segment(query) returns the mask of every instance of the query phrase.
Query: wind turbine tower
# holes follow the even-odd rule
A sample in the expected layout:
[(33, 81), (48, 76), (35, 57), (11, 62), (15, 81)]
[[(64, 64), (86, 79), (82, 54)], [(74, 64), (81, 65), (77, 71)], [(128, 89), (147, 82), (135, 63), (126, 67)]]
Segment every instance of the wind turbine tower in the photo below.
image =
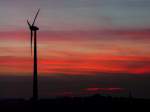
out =
[[(32, 26), (28, 20), (27, 19), (27, 23), (29, 27), (31, 34), (31, 56), (32, 54), (32, 48), (33, 50), (34, 48), (33, 59), (34, 57), (33, 62), (33, 95), (32, 99), (34, 100), (38, 100), (38, 77), (37, 62), (37, 32), (39, 29), (36, 25), (35, 27), (35, 22), (39, 13), (40, 9), (39, 9), (36, 14), (33, 21)], [(33, 45), (33, 48), (32, 47)]]

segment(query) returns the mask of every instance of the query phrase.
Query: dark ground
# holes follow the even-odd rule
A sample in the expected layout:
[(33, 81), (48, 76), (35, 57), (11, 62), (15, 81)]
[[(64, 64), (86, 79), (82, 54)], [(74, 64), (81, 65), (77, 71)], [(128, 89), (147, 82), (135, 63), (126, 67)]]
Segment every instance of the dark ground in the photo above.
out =
[(32, 111), (41, 112), (54, 112), (58, 111), (77, 112), (81, 111), (84, 112), (88, 111), (95, 112), (128, 112), (132, 111), (133, 112), (137, 111), (144, 112), (150, 112), (150, 100), (143, 99), (129, 98), (105, 96), (97, 95), (92, 95), (94, 96), (84, 97), (64, 97), (53, 99), (41, 99), (37, 101), (20, 99), (10, 99), (0, 100), (0, 112), (34, 112)]

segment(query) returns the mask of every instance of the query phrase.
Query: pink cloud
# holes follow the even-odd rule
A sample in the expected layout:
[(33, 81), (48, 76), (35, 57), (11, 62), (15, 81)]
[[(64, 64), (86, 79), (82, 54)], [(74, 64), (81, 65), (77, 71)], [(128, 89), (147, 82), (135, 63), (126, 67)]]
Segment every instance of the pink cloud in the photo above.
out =
[(125, 91), (125, 89), (121, 88), (112, 88), (114, 87), (106, 88), (102, 88), (97, 87), (93, 88), (85, 88), (84, 91), (91, 93), (120, 93)]

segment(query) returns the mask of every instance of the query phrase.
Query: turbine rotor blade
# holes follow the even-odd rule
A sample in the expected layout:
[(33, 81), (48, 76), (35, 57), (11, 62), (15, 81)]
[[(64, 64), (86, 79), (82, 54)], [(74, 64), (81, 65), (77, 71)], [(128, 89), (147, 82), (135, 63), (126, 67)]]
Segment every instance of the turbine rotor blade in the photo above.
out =
[(31, 29), (31, 42), (30, 40), (31, 44), (31, 47), (30, 45), (31, 49), (31, 56), (32, 54), (32, 45), (33, 41), (32, 43), (33, 39), (33, 31)]
[(40, 10), (39, 8), (35, 16), (32, 26), (34, 26), (36, 20)]
[(27, 23), (30, 29), (31, 25), (27, 19)]

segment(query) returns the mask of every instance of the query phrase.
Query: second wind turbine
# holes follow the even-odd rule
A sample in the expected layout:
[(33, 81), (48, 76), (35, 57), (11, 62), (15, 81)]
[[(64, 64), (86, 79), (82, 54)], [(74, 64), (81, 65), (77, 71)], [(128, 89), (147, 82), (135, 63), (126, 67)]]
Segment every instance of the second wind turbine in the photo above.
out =
[(39, 29), (36, 25), (35, 27), (35, 22), (39, 13), (40, 9), (39, 9), (36, 14), (32, 24), (32, 26), (28, 20), (27, 21), (28, 25), (31, 32), (31, 56), (32, 54), (32, 43), (34, 46), (34, 53), (33, 68), (33, 95), (32, 99), (34, 100), (38, 100), (38, 77), (37, 62), (37, 32)]

